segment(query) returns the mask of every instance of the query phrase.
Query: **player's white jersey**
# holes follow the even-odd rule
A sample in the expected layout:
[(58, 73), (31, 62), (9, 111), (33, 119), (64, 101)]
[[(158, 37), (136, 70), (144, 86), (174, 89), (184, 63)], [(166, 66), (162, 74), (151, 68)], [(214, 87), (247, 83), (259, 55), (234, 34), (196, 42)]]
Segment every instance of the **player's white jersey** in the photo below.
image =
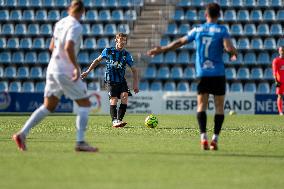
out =
[(50, 61), (48, 66), (47, 73), (59, 73), (59, 74), (63, 73), (68, 75), (72, 75), (74, 68), (73, 64), (70, 61), (64, 48), (66, 42), (72, 40), (75, 44), (75, 55), (77, 55), (79, 51), (81, 40), (82, 27), (80, 23), (73, 17), (71, 16), (67, 16), (56, 23), (54, 30), (53, 36), (54, 42), (54, 47)]

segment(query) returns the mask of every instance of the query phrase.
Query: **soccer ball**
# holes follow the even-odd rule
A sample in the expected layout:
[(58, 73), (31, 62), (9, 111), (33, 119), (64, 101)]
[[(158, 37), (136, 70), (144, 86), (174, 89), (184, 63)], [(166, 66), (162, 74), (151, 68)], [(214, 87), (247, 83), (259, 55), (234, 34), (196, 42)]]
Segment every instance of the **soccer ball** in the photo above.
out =
[(148, 128), (153, 128), (157, 127), (158, 123), (158, 120), (156, 116), (152, 114), (148, 116), (147, 116), (145, 120), (145, 126), (150, 127)]
[(229, 113), (229, 115), (236, 115), (236, 112), (234, 110), (230, 110)]

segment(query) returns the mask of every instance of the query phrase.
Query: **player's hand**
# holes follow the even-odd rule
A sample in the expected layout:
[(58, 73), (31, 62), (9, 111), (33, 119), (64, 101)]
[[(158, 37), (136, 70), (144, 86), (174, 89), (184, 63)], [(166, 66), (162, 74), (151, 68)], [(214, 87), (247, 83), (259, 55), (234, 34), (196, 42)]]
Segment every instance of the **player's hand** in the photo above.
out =
[(82, 80), (83, 79), (87, 77), (88, 76), (88, 72), (86, 71), (85, 73), (84, 71), (81, 75)]
[(139, 88), (138, 87), (134, 87), (134, 89), (133, 89), (135, 94), (139, 93)]
[(148, 51), (147, 50), (147, 55), (149, 56), (153, 56), (152, 57), (162, 52), (162, 50), (161, 46), (158, 46), (154, 48)]
[(276, 87), (280, 87), (281, 85), (281, 83), (277, 81), (275, 81), (275, 85)]
[(235, 54), (233, 55), (231, 55), (230, 60), (232, 61), (236, 61), (237, 59), (237, 55)]
[(72, 81), (77, 81), (80, 77), (80, 72), (79, 68), (75, 68), (73, 71)]

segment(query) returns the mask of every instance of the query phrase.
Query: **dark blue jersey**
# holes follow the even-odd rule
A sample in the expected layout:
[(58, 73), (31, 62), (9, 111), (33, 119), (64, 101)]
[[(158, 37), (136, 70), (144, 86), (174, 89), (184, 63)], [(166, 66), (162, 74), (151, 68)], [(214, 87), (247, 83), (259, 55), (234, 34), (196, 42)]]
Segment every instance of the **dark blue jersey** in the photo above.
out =
[(124, 49), (120, 51), (113, 47), (109, 48), (105, 48), (102, 52), (101, 54), (102, 58), (106, 60), (106, 64), (105, 79), (106, 82), (117, 83), (121, 83), (126, 81), (125, 79), (125, 75), (126, 65), (129, 65), (127, 66), (132, 67), (134, 63), (133, 60), (133, 59), (129, 52), (128, 52)]
[(196, 64), (195, 62), (197, 75), (198, 77), (209, 76), (224, 76), (225, 72), (224, 63), (222, 59), (224, 50), (223, 41), (224, 38), (230, 38), (228, 31), (225, 26), (220, 25), (213, 23), (205, 23), (193, 29), (188, 33), (187, 38), (188, 42), (195, 40), (196, 46)]

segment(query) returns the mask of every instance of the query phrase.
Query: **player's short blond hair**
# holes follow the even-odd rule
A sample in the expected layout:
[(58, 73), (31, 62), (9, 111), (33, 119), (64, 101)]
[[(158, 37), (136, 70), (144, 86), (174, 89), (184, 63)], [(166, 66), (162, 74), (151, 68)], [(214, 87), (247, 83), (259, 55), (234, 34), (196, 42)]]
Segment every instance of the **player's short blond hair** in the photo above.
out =
[(115, 37), (116, 39), (122, 37), (127, 39), (128, 35), (127, 37), (127, 34), (120, 32), (121, 33), (117, 33)]
[(74, 13), (80, 13), (85, 11), (85, 9), (84, 4), (82, 0), (72, 0), (70, 6), (68, 7), (69, 11), (73, 12)]

